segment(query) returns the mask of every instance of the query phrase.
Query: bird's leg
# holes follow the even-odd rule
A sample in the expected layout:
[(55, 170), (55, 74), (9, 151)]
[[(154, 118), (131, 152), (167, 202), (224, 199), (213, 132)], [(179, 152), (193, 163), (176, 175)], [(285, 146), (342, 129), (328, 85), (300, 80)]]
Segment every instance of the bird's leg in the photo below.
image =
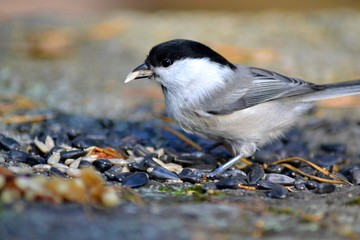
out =
[(213, 177), (217, 175), (222, 173), (232, 166), (242, 158), (242, 154), (240, 154), (231, 159), (227, 162), (214, 170), (208, 174), (208, 177)]

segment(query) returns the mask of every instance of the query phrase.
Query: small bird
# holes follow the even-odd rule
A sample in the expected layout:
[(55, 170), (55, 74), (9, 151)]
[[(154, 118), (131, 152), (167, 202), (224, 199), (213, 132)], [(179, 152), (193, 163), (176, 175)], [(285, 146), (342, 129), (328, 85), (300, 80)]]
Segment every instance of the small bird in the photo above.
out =
[(285, 131), (289, 129), (300, 116), (312, 107), (314, 101), (330, 98), (360, 94), (360, 80), (332, 84), (320, 85), (306, 82), (298, 78), (290, 77), (271, 71), (254, 67), (234, 64), (204, 44), (195, 41), (182, 39), (176, 39), (155, 45), (150, 51), (144, 63), (136, 68), (127, 76), (125, 83), (138, 79), (149, 78), (159, 83), (162, 88), (165, 99), (168, 115), (187, 132), (213, 139), (230, 145), (236, 156), (207, 175), (213, 177), (224, 172), (242, 158), (252, 156), (258, 148), (281, 136)]

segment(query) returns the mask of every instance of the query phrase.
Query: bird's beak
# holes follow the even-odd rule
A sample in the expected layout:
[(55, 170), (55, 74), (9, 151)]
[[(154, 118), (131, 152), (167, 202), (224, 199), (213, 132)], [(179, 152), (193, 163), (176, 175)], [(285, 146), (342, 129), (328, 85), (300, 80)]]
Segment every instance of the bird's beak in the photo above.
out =
[(126, 78), (125, 83), (127, 83), (133, 80), (145, 78), (151, 78), (154, 74), (154, 72), (144, 63), (136, 68), (131, 72), (130, 72)]

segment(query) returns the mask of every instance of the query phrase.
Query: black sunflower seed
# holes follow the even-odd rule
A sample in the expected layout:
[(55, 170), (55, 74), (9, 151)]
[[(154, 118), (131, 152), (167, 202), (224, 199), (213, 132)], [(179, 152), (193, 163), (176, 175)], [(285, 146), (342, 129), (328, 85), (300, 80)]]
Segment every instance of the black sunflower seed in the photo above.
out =
[(39, 164), (46, 164), (47, 161), (45, 161), (47, 160), (39, 156), (29, 156), (27, 160), (27, 163), (31, 166), (33, 166)]
[(69, 151), (66, 151), (60, 152), (60, 160), (65, 160), (70, 158), (75, 159), (79, 158), (79, 157), (83, 156), (88, 152), (81, 150), (73, 150)]
[(335, 185), (330, 183), (319, 183), (317, 187), (316, 192), (317, 193), (321, 194), (334, 192), (336, 189)]
[(25, 152), (17, 150), (10, 150), (7, 154), (7, 159), (10, 160), (16, 161), (19, 162), (27, 163), (28, 161), (29, 154)]
[(6, 135), (1, 134), (0, 137), (0, 148), (7, 151), (9, 150), (13, 150), (18, 149), (20, 148), (20, 144), (15, 140), (12, 138), (4, 136)]
[(284, 187), (281, 185), (277, 184), (271, 188), (267, 193), (268, 196), (272, 198), (277, 198), (281, 199), (286, 198), (287, 194), (288, 194), (288, 190)]
[(201, 180), (201, 178), (196, 175), (195, 174), (192, 170), (188, 168), (184, 168), (179, 174), (180, 179), (185, 182), (195, 183), (199, 183)]
[(125, 187), (133, 188), (137, 188), (146, 185), (149, 181), (149, 179), (147, 174), (143, 172), (135, 172), (137, 173), (133, 173), (125, 177), (122, 181), (122, 185)]
[(91, 163), (89, 161), (85, 160), (81, 160), (79, 164), (78, 168), (81, 169), (87, 168), (91, 166)]
[(265, 173), (263, 169), (260, 165), (256, 164), (252, 164), (245, 169), (247, 173), (247, 180), (249, 185), (254, 185), (263, 177)]
[(226, 178), (228, 179), (222, 179), (215, 183), (215, 184), (218, 190), (219, 189), (235, 189), (239, 188), (238, 185), (239, 185), (239, 181), (235, 179), (231, 178)]
[(149, 175), (153, 178), (159, 180), (178, 180), (180, 179), (178, 175), (177, 174), (166, 169), (160, 166), (158, 166), (154, 168), (149, 168), (148, 171)]
[(267, 180), (274, 183), (284, 185), (293, 185), (295, 183), (295, 179), (285, 175), (281, 174), (274, 173), (270, 173), (265, 175), (265, 180)]
[(93, 161), (92, 164), (99, 172), (104, 172), (108, 170), (112, 167), (112, 163), (109, 160), (105, 159), (100, 159)]

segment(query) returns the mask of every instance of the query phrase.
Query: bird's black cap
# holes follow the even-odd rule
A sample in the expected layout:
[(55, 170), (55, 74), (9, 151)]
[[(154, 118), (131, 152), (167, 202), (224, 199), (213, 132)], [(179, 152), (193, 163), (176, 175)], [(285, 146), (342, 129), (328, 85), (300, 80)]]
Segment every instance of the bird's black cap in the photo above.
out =
[(205, 45), (195, 41), (182, 39), (173, 40), (161, 43), (153, 47), (150, 51), (145, 63), (152, 66), (157, 67), (171, 64), (177, 60), (181, 59), (190, 58), (207, 58), (211, 61), (218, 63), (221, 65), (225, 65), (233, 69), (237, 68), (222, 56)]

